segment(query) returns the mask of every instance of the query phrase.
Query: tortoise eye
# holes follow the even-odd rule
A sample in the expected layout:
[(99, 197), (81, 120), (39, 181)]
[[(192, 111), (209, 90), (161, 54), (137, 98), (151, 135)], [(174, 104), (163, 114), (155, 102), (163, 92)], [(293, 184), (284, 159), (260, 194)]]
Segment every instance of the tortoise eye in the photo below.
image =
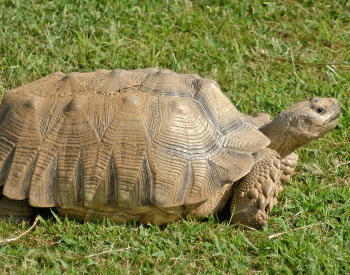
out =
[(324, 114), (325, 112), (326, 111), (322, 108), (318, 108), (317, 111), (319, 114)]

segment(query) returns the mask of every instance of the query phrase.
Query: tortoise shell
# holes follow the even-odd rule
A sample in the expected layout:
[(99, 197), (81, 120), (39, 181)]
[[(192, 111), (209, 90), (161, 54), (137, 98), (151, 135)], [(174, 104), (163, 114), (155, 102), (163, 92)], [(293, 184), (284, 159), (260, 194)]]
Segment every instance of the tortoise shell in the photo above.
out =
[(0, 107), (0, 187), (7, 198), (19, 200), (29, 199), (30, 206), (39, 207), (55, 207), (74, 210), (89, 209), (101, 209), (105, 211), (120, 209), (127, 213), (138, 213), (150, 211), (156, 207), (160, 209), (170, 209), (180, 206), (192, 205), (207, 200), (221, 190), (225, 185), (241, 178), (249, 172), (254, 163), (252, 155), (266, 147), (271, 141), (250, 123), (223, 94), (215, 81), (194, 75), (182, 75), (169, 70), (144, 69), (131, 71), (119, 70), (100, 70), (90, 73), (55, 73), (29, 84), (7, 92)]

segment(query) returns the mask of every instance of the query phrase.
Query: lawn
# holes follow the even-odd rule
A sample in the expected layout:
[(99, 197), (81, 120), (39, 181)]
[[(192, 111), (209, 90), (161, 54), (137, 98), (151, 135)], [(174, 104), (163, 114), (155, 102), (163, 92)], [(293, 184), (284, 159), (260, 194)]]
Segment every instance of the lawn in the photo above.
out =
[[(57, 217), (41, 219), (31, 232), (14, 242), (0, 245), (0, 274), (102, 274), (256, 274), (349, 274), (350, 270), (350, 61), (350, 3), (346, 1), (209, 1), (122, 1), (102, 0), (32, 1), (6, 0), (0, 2), (0, 94), (57, 71), (67, 73), (107, 69), (168, 68), (180, 73), (195, 73), (203, 77), (215, 79), (225, 94), (240, 111), (247, 114), (266, 112), (274, 116), (297, 101), (310, 99), (316, 96), (337, 98), (341, 105), (342, 115), (335, 130), (320, 139), (297, 151), (300, 161), (292, 180), (284, 185), (278, 204), (271, 213), (268, 228), (258, 231), (233, 228), (228, 222), (209, 217), (207, 221), (183, 221), (162, 227), (130, 223), (114, 224), (109, 221), (82, 224)], [(24, 232), (31, 224), (0, 224), (0, 239), (8, 238)]]

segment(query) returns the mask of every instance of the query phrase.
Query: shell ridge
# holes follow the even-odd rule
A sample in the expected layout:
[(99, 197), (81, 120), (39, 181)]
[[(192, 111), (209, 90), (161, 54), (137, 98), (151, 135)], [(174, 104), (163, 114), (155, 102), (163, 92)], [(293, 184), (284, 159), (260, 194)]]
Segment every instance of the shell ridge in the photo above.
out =
[(13, 144), (12, 149), (9, 145), (10, 148), (5, 148), (5, 155), (4, 152), (3, 147), (3, 143), (1, 143), (1, 149), (0, 147), (1, 154), (0, 161), (1, 159), (0, 182), (0, 187), (4, 185), (7, 179), (10, 169), (11, 164), (13, 159), (16, 148), (15, 144), (14, 146)]
[(4, 195), (11, 199), (22, 200), (27, 199), (29, 194), (30, 183), (34, 168), (35, 167), (38, 154), (37, 148), (33, 148), (17, 147), (12, 160), (4, 187), (3, 192)]
[(41, 207), (55, 207), (57, 204), (58, 189), (57, 172), (58, 167), (57, 158), (57, 154), (53, 154), (46, 148), (42, 147), (38, 153), (36, 161), (31, 178), (30, 182), (29, 193), (29, 202), (32, 206)]

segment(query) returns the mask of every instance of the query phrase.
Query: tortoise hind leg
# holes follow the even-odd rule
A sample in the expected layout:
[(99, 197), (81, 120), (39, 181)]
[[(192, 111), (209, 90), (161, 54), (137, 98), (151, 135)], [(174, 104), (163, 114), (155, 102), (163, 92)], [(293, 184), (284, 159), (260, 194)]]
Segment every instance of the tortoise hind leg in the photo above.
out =
[(234, 186), (230, 210), (233, 213), (231, 221), (233, 223), (239, 223), (254, 228), (259, 228), (267, 226), (268, 213), (272, 210), (273, 206), (277, 201), (277, 195), (281, 189), (280, 178), (281, 171), (280, 168), (280, 157), (276, 152), (270, 149), (266, 149), (254, 155), (255, 163), (251, 171)]
[(29, 205), (28, 200), (12, 200), (2, 195), (1, 194), (2, 198), (0, 200), (0, 221), (4, 221), (8, 222), (12, 215), (14, 223), (19, 223), (23, 221), (27, 222), (31, 220), (35, 211), (34, 212), (34, 208)]

